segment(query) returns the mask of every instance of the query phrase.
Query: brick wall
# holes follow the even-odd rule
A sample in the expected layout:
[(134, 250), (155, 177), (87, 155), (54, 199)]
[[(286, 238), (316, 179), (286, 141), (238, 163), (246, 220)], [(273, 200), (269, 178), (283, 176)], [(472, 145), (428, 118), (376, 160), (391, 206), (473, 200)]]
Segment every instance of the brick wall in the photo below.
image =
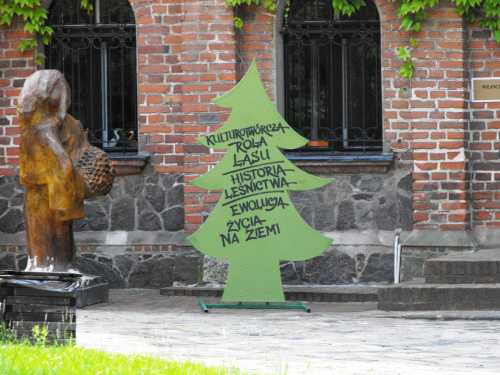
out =
[[(471, 227), (500, 227), (500, 183), (496, 181), (500, 175), (498, 160), (499, 104), (469, 103), (469, 77), (494, 77), (500, 64), (500, 53), (489, 32), (463, 22), (451, 3), (445, 3), (430, 11), (420, 33), (400, 33), (396, 5), (388, 0), (376, 0), (381, 15), (382, 33), (382, 63), (385, 149), (393, 148), (399, 157), (397, 169), (414, 170), (414, 230), (466, 230)], [(140, 150), (150, 152), (153, 171), (160, 173), (184, 173), (186, 183), (205, 172), (220, 159), (222, 153), (210, 151), (195, 140), (201, 135), (214, 132), (227, 120), (229, 111), (215, 106), (210, 100), (232, 88), (254, 57), (258, 62), (263, 80), (271, 97), (276, 99), (278, 74), (274, 42), (279, 33), (274, 14), (262, 8), (244, 7), (237, 11), (246, 23), (241, 31), (233, 27), (233, 10), (226, 8), (223, 0), (174, 1), (170, 0), (131, 1), (136, 16), (138, 53), (138, 85)], [(19, 53), (16, 46), (24, 36), (20, 22), (16, 21), (13, 26), (0, 26), (0, 175), (15, 175), (18, 162), (19, 127), (15, 115), (16, 100), (24, 80), (34, 69), (33, 52)], [(187, 185), (185, 192), (186, 231), (194, 231), (210, 213), (219, 195)], [(420, 43), (412, 52), (416, 68), (411, 83), (399, 77), (398, 72), (401, 63), (396, 54), (397, 47), (409, 45), (410, 36)]]
[(258, 8), (254, 5), (250, 6), (245, 5), (237, 9), (236, 14), (243, 20), (244, 24), (242, 28), (236, 30), (236, 46), (237, 56), (240, 63), (238, 72), (241, 77), (247, 70), (254, 59), (258, 62), (259, 73), (271, 99), (274, 100), (276, 93), (276, 87), (275, 83), (278, 78), (279, 74), (276, 70), (275, 41), (276, 33), (278, 33), (275, 13), (263, 7)]
[(5, 175), (10, 176), (15, 175), (19, 164), (19, 156), (20, 130), (18, 121), (16, 116), (17, 98), (24, 83), (25, 78), (34, 72), (34, 55), (33, 51), (28, 51), (21, 53), (17, 48), (21, 41), (30, 35), (23, 32), (24, 24), (17, 19), (14, 19), (10, 27), (4, 24), (0, 26), (0, 176)]
[[(429, 230), (465, 230), (469, 228), (469, 207), (466, 197), (469, 187), (467, 168), (467, 156), (469, 143), (468, 126), (468, 110), (467, 35), (464, 29), (464, 23), (451, 5), (445, 4), (429, 13), (428, 19), (422, 23), (422, 32), (402, 35), (397, 29), (398, 22), (388, 27), (395, 31), (385, 33), (383, 48), (389, 50), (382, 52), (392, 59), (384, 62), (395, 69), (401, 64), (397, 59), (393, 59), (397, 47), (408, 45), (410, 36), (417, 40), (419, 46), (411, 51), (416, 67), (411, 82), (394, 78), (394, 91), (386, 90), (384, 94), (394, 96), (390, 103), (390, 112), (386, 111), (385, 115), (389, 120), (388, 138), (402, 140), (398, 147), (412, 147), (414, 163), (414, 229)], [(398, 74), (394, 70), (385, 74)]]
[[(186, 182), (207, 171), (207, 163), (215, 163), (219, 158), (219, 154), (210, 154), (207, 148), (197, 143), (196, 139), (201, 134), (215, 131), (221, 123), (224, 112), (217, 110), (210, 100), (228, 90), (234, 85), (236, 77), (235, 70), (236, 62), (234, 48), (232, 14), (221, 1), (194, 1), (178, 3), (158, 0), (153, 2), (139, 1), (134, 3), (138, 28), (139, 82), (139, 99), (140, 149), (151, 153), (155, 172), (164, 173), (184, 173)], [(195, 230), (202, 221), (205, 201), (213, 199), (210, 195), (200, 195), (201, 190), (191, 186), (186, 186), (185, 206), (187, 231)]]
[[(180, 143), (175, 145), (175, 150), (185, 155), (182, 169), (185, 174), (186, 183), (208, 171), (209, 166), (218, 162), (223, 155), (217, 152), (211, 153), (209, 149), (196, 141), (199, 136), (216, 131), (228, 117), (229, 113), (211, 103), (211, 99), (221, 95), (234, 86), (237, 76), (237, 63), (234, 45), (233, 11), (226, 8), (224, 1), (196, 1), (191, 3), (185, 3), (185, 17), (182, 27), (182, 67), (183, 73), (177, 83), (182, 103), (181, 112), (181, 121), (177, 127), (177, 131), (181, 136)], [(197, 229), (208, 215), (213, 203), (218, 199), (217, 195), (187, 184), (185, 188), (185, 211), (186, 215), (185, 232), (191, 232)], [(168, 172), (170, 167), (162, 168), (158, 167), (157, 171)]]
[[(500, 142), (499, 138), (500, 120), (500, 103), (471, 103), (470, 110), (470, 165), (472, 212), (472, 226), (477, 229), (486, 228), (500, 228), (500, 167), (499, 158)], [(469, 31), (469, 38), (470, 57), (469, 66), (471, 78), (490, 77), (499, 77), (500, 59), (500, 45), (493, 40), (490, 31), (472, 27)]]
[[(227, 117), (227, 112), (210, 103), (211, 99), (222, 94), (234, 86), (237, 76), (237, 64), (234, 43), (233, 11), (226, 8), (224, 1), (198, 1), (176, 2), (166, 0), (130, 1), (136, 15), (138, 63), (139, 149), (150, 153), (154, 172), (162, 173), (186, 173), (186, 182), (207, 171), (207, 163), (216, 163), (220, 157), (218, 153), (211, 154), (207, 148), (199, 144), (195, 139), (201, 134), (215, 131)], [(19, 128), (16, 116), (17, 99), (25, 79), (34, 71), (33, 51), (22, 54), (16, 50), (21, 39), (29, 37), (22, 32), (23, 24), (16, 21), (11, 27), (4, 25), (0, 27), (1, 59), (0, 74), (0, 175), (14, 175), (19, 161)], [(218, 198), (190, 186), (186, 190), (186, 231), (196, 230), (202, 220), (202, 212), (207, 209), (203, 204), (212, 202)]]

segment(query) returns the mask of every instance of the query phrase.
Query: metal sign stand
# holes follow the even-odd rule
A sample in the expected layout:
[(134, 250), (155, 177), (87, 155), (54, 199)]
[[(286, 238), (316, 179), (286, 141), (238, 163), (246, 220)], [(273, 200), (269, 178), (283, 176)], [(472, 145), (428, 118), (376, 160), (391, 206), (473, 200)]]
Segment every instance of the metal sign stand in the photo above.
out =
[(200, 298), (199, 302), (201, 307), (206, 314), (209, 308), (217, 308), (240, 309), (299, 309), (304, 310), (309, 313), (311, 311), (309, 307), (302, 302), (298, 302), (298, 305), (271, 305), (268, 301), (264, 304), (260, 304), (256, 305), (251, 304), (245, 305), (241, 302), (237, 304), (205, 304)]

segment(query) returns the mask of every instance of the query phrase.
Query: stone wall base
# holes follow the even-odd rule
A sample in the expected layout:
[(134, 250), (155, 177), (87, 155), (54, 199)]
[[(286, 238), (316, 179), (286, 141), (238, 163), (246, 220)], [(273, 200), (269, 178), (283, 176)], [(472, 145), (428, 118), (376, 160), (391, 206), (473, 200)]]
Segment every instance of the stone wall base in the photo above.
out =
[[(91, 246), (84, 246), (87, 250), (77, 252), (77, 268), (82, 274), (100, 276), (103, 282), (108, 284), (110, 288), (145, 288), (157, 289), (168, 286), (177, 285), (192, 285), (199, 282), (202, 262), (202, 255), (194, 250), (185, 250), (176, 248), (172, 252), (171, 247), (165, 246), (166, 251), (153, 251), (152, 245), (132, 247), (114, 246), (99, 247)], [(21, 249), (17, 252), (15, 246), (10, 246), (11, 251), (0, 253), (0, 270), (6, 270), (23, 271), (26, 267), (28, 256), (26, 252)], [(149, 249), (144, 252), (144, 248)]]
[(457, 252), (472, 252), (477, 251), (482, 244), (476, 240), (473, 232), (469, 231), (440, 231), (414, 230), (409, 235), (402, 243), (401, 266), (401, 274), (400, 272), (401, 281), (407, 281), (424, 276), (424, 265), (426, 260)]
[[(77, 267), (83, 274), (100, 276), (111, 288), (148, 288), (157, 289), (170, 286), (209, 285), (224, 285), (227, 277), (229, 261), (208, 257), (191, 248), (156, 247), (148, 245), (144, 246), (127, 247), (119, 246), (83, 246), (86, 250), (77, 252)], [(393, 283), (393, 248), (378, 246), (370, 248), (364, 246), (352, 247), (348, 250), (333, 246), (321, 255), (312, 259), (297, 262), (281, 261), (282, 283), (289, 285), (309, 285), (380, 284)], [(8, 270), (21, 271), (25, 269), (28, 257), (24, 249), (10, 246), (8, 251), (0, 253), (0, 270)]]
[[(174, 285), (178, 286), (201, 285), (224, 285), (226, 280), (229, 261), (216, 259), (208, 257), (189, 246), (185, 233), (132, 231), (134, 232), (115, 231), (113, 232), (95, 232), (75, 233), (75, 240), (77, 244), (77, 267), (82, 273), (99, 276), (112, 288), (145, 288), (158, 289)], [(393, 282), (394, 231), (388, 231), (371, 229), (322, 232), (333, 240), (333, 244), (326, 252), (315, 258), (298, 262), (282, 261), (281, 266), (283, 284), (296, 285), (388, 284)], [(24, 270), (27, 263), (27, 256), (24, 233), (4, 237), (0, 249), (0, 270)], [(410, 232), (403, 232), (402, 238), (406, 238)]]
[[(331, 248), (319, 256), (305, 261), (284, 261), (280, 262), (282, 283), (286, 285), (334, 285), (357, 284), (387, 284), (393, 282), (393, 249), (389, 247), (374, 247), (368, 250), (365, 246), (354, 247), (347, 251), (342, 250), (340, 246), (336, 247), (332, 246)], [(203, 266), (203, 284), (217, 286), (225, 284), (229, 266), (229, 261), (225, 259), (217, 259), (205, 256)]]

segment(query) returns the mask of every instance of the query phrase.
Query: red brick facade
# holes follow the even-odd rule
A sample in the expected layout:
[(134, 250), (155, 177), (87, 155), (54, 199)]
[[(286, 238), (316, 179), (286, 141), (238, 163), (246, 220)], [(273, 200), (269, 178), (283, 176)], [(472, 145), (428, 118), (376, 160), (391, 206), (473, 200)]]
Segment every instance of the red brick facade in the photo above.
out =
[[(470, 77), (494, 77), (500, 75), (500, 46), (493, 41), (490, 32), (462, 20), (452, 4), (443, 4), (429, 12), (421, 32), (410, 34), (400, 32), (395, 4), (387, 0), (377, 0), (382, 30), (382, 65), (385, 151), (393, 149), (399, 158), (396, 168), (414, 171), (414, 230), (463, 231), (480, 227), (500, 227), (500, 174), (498, 130), (500, 126), (500, 103), (472, 103), (470, 99)], [(184, 173), (186, 182), (203, 173), (221, 157), (222, 153), (212, 152), (195, 141), (200, 135), (216, 130), (227, 118), (229, 112), (215, 106), (209, 101), (233, 87), (252, 59), (256, 59), (264, 82), (272, 99), (280, 95), (277, 88), (281, 71), (275, 51), (281, 22), (275, 22), (274, 13), (252, 7), (236, 10), (246, 23), (242, 30), (235, 29), (233, 22), (234, 10), (226, 7), (223, 0), (189, 1), (169, 0), (131, 1), (136, 16), (138, 65), (139, 148), (152, 154), (150, 161), (156, 173)], [(16, 175), (19, 161), (19, 128), (16, 116), (16, 100), (25, 78), (34, 71), (33, 51), (21, 53), (16, 49), (21, 39), (27, 37), (22, 31), (22, 24), (17, 20), (13, 26), (0, 26), (0, 175)], [(185, 185), (185, 231), (195, 231), (218, 199), (218, 195)], [(420, 44), (411, 51), (416, 67), (411, 83), (399, 77), (401, 62), (397, 57), (396, 47), (409, 45), (409, 37), (414, 37)]]
[(19, 152), (20, 130), (19, 123), (16, 117), (17, 99), (26, 78), (34, 72), (34, 55), (33, 51), (28, 51), (22, 54), (17, 48), (21, 41), (30, 35), (23, 32), (23, 24), (16, 18), (10, 27), (6, 25), (0, 26), (0, 119), (0, 175), (6, 175), (10, 176), (15, 175), (17, 166), (19, 165)]

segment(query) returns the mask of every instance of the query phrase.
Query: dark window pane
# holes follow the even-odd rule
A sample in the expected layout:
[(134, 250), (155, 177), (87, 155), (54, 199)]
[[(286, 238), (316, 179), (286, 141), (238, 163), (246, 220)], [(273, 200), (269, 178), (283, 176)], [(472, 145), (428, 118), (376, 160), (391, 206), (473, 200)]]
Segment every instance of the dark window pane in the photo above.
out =
[(338, 151), (377, 150), (381, 149), (382, 141), (380, 63), (380, 23), (377, 9), (373, 2), (367, 1), (367, 5), (350, 17), (335, 15), (331, 2), (327, 0), (292, 0), (284, 32), (285, 54), (285, 116), (288, 122), (301, 134), (312, 141), (303, 151)]
[(109, 60), (108, 69), (108, 79), (109, 84), (108, 99), (109, 104), (108, 113), (108, 118), (109, 128), (108, 132), (110, 139), (117, 134), (116, 129), (120, 130), (122, 135), (129, 139), (137, 141), (137, 135), (136, 126), (134, 121), (137, 116), (135, 99), (134, 95), (129, 95), (135, 91), (136, 84), (135, 79), (135, 50), (122, 45), (118, 48), (110, 48), (108, 51)]
[(292, 21), (325, 21), (330, 20), (333, 16), (333, 7), (331, 1), (315, 0), (308, 1), (300, 0), (295, 1), (291, 1), (290, 6), (290, 10), (288, 15), (288, 19)]
[(81, 8), (80, 2), (72, 0), (55, 0), (51, 5), (49, 12), (49, 23), (55, 25), (66, 25), (89, 24), (93, 22), (93, 14), (88, 12), (84, 9)]
[(95, 11), (89, 16), (86, 11), (80, 8), (80, 0), (55, 0), (49, 10), (49, 25), (55, 30), (48, 54), (47, 67), (62, 71), (72, 90), (72, 102), (69, 113), (81, 121), (88, 134), (90, 143), (111, 152), (137, 152), (137, 105), (136, 82), (136, 34), (132, 9), (128, 1), (92, 0)]
[(290, 96), (288, 103), (290, 107), (289, 112), (291, 116), (291, 124), (302, 134), (306, 137), (310, 135), (311, 115), (311, 58), (311, 46), (300, 42), (293, 46), (288, 46), (287, 50), (287, 54), (290, 62), (288, 72), (288, 80)]
[(108, 24), (135, 24), (135, 19), (132, 8), (128, 4), (128, 0), (113, 0), (103, 1), (101, 0), (99, 9), (100, 13), (100, 19), (99, 23)]
[(379, 76), (378, 51), (377, 46), (373, 43), (367, 43), (363, 40), (357, 39), (353, 39), (345, 41), (346, 71), (345, 78), (347, 82), (346, 87), (346, 98), (347, 138), (355, 141), (350, 142), (350, 147), (360, 148), (364, 146), (373, 147), (375, 143), (374, 138), (376, 135), (377, 140), (381, 140), (381, 123), (378, 116), (379, 112)]

